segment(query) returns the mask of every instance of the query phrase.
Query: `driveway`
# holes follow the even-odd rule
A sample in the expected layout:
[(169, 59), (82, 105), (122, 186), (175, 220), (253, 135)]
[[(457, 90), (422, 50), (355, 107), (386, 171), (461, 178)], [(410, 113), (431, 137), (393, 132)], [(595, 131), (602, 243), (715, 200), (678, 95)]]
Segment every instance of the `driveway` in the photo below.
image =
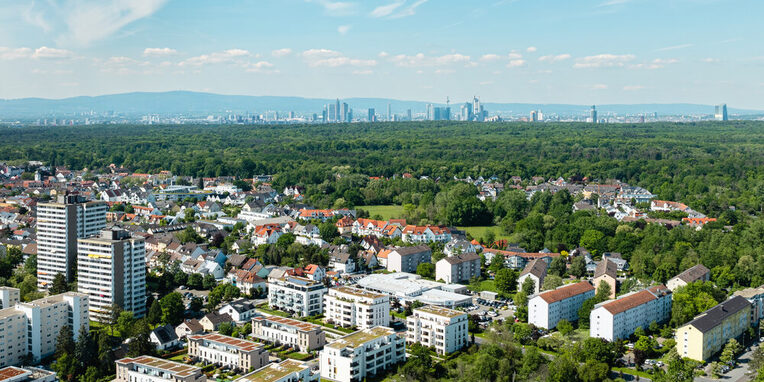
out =
[[(750, 381), (752, 378), (746, 375), (749, 371), (748, 365), (757, 346), (751, 346), (748, 351), (747, 351), (740, 356), (737, 361), (738, 363), (736, 367), (725, 374), (722, 375), (720, 379), (715, 379), (708, 377), (699, 377), (695, 378), (695, 382), (714, 382), (718, 381), (735, 382), (743, 382)], [(761, 344), (757, 345), (761, 347)]]

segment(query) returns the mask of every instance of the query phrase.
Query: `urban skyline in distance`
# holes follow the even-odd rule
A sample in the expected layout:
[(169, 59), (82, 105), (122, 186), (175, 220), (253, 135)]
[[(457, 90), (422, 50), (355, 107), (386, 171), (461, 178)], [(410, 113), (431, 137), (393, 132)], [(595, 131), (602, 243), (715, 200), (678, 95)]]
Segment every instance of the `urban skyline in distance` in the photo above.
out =
[[(76, 96), (185, 90), (223, 94), (341, 98), (371, 97), (442, 102), (447, 94), (454, 100), (469, 100), (474, 95), (499, 103), (521, 102), (547, 104), (653, 104), (686, 103), (710, 105), (725, 103), (744, 109), (762, 109), (764, 69), (759, 49), (764, 36), (755, 16), (764, 12), (764, 4), (751, 1), (592, 1), (564, 2), (497, 1), (484, 4), (403, 0), (380, 3), (287, 0), (278, 2), (239, 2), (228, 8), (205, 2), (184, 2), (167, 0), (15, 2), (0, 0), (5, 12), (0, 18), (0, 71), (3, 82), (0, 99), (36, 97), (58, 99)], [(727, 11), (732, 8), (749, 10), (735, 15)], [(253, 24), (250, 15), (266, 15)], [(290, 33), (278, 33), (288, 24)]]

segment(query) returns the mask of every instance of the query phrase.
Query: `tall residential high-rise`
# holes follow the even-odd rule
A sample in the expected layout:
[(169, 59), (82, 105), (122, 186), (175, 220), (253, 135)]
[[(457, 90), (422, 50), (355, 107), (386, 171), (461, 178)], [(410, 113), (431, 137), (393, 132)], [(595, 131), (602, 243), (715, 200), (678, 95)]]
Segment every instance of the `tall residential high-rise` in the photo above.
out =
[(66, 276), (67, 282), (74, 282), (77, 256), (77, 239), (89, 237), (97, 234), (106, 224), (107, 203), (97, 201), (87, 201), (84, 197), (74, 194), (60, 195), (55, 203), (39, 203), (37, 209), (37, 215), (38, 265), (37, 270), (38, 288), (45, 289), (50, 287), (56, 274), (61, 273)]
[(116, 304), (126, 311), (132, 311), (136, 318), (144, 317), (146, 312), (145, 247), (144, 239), (140, 236), (132, 237), (129, 231), (114, 228), (102, 230), (100, 236), (78, 240), (78, 292), (89, 296), (90, 304), (89, 308), (91, 319), (102, 322), (108, 318), (109, 309), (112, 304)]
[(340, 122), (348, 122), (350, 121), (348, 117), (350, 113), (348, 104), (343, 102), (341, 105), (341, 110), (338, 118)]
[(368, 122), (375, 122), (376, 120), (375, 108), (369, 108), (368, 111)]
[(392, 113), (391, 109), (391, 105), (392, 104), (388, 103), (387, 108), (387, 120), (389, 121), (393, 121)]
[(715, 106), (715, 114), (714, 116), (716, 120), (723, 121), (728, 121), (728, 117), (727, 106), (726, 104), (720, 104)]
[(596, 105), (594, 105), (591, 107), (590, 114), (590, 118), (592, 123), (598, 123), (597, 114)]
[(530, 111), (529, 122), (537, 122), (538, 120), (538, 112), (535, 110)]

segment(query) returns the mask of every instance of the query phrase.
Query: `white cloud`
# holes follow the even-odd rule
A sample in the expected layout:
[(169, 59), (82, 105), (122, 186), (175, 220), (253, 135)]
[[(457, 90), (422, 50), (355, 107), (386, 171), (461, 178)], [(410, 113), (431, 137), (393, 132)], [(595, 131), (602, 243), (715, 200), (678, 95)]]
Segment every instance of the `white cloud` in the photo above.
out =
[(716, 58), (703, 58), (701, 61), (705, 63), (716, 63), (720, 62), (720, 60)]
[(630, 65), (629, 68), (634, 69), (644, 69), (653, 70), (663, 68), (667, 65), (674, 64), (679, 62), (679, 60), (671, 58), (673, 59), (655, 59), (649, 63), (645, 63)]
[(5, 47), (0, 47), (0, 59), (3, 60), (28, 59), (66, 59), (74, 57), (74, 53), (68, 50), (63, 49), (51, 48), (43, 46), (33, 50), (31, 48), (25, 47), (17, 48), (13, 49)]
[(512, 59), (519, 59), (523, 57), (522, 54), (515, 52), (511, 52), (508, 54), (508, 58), (511, 60)]
[(340, 1), (322, 0), (306, 0), (307, 2), (311, 2), (316, 3), (323, 7), (326, 14), (332, 16), (347, 16), (355, 14), (357, 8), (357, 4), (353, 2)]
[(352, 74), (357, 75), (370, 75), (374, 73), (373, 70), (367, 69), (363, 70), (354, 70), (352, 73)]
[(369, 15), (376, 18), (388, 16), (394, 11), (404, 4), (406, 1), (397, 1), (389, 4), (376, 7)]
[(658, 49), (655, 51), (666, 51), (682, 49), (683, 49), (695, 46), (693, 45), (695, 44), (682, 44), (680, 45), (670, 46)]
[(419, 53), (413, 56), (404, 55), (402, 54), (392, 57), (391, 60), (395, 65), (403, 67), (415, 67), (438, 66), (448, 65), (461, 63), (468, 64), (470, 61), (470, 56), (468, 56), (456, 53), (439, 56), (427, 56), (422, 53)]
[(246, 72), (265, 72), (272, 73), (279, 71), (269, 70), (275, 66), (271, 63), (266, 61), (260, 61), (258, 62), (245, 64), (244, 67)]
[(573, 68), (594, 68), (617, 67), (623, 67), (626, 63), (635, 59), (635, 56), (631, 54), (622, 55), (606, 54), (601, 54), (599, 55), (589, 56), (578, 59)]
[(347, 34), (347, 33), (351, 28), (351, 26), (349, 25), (341, 25), (340, 27), (339, 25), (337, 29), (338, 33), (339, 33), (343, 35)]
[(370, 17), (379, 18), (400, 18), (415, 15), (418, 8), (429, 0), (415, 0), (409, 4), (407, 0), (396, 0), (391, 3), (374, 8), (369, 14)]
[(199, 66), (209, 64), (215, 64), (233, 62), (237, 60), (252, 55), (247, 50), (239, 49), (231, 49), (220, 52), (216, 52), (209, 54), (205, 54), (198, 56), (189, 58), (179, 63), (179, 66)]
[(383, 58), (385, 58), (389, 56), (389, 54), (387, 52), (383, 51), (378, 54), (378, 57)]
[(557, 62), (560, 61), (566, 60), (571, 58), (571, 54), (560, 54), (558, 55), (548, 55), (539, 57), (539, 61)]
[(595, 84), (591, 86), (591, 89), (596, 90), (603, 90), (608, 89), (608, 85), (604, 84)]
[(494, 83), (493, 81), (483, 81), (479, 83), (479, 84), (483, 86), (495, 84)]
[(166, 48), (148, 48), (144, 49), (143, 54), (144, 57), (160, 57), (171, 56), (177, 54), (177, 50), (165, 47)]
[(501, 56), (500, 56), (496, 54), (485, 54), (479, 59), (482, 61), (486, 62), (495, 61), (501, 59)]
[(436, 74), (440, 75), (451, 74), (455, 73), (455, 70), (451, 69), (437, 69), (433, 72)]
[(31, 57), (37, 59), (53, 59), (68, 58), (73, 57), (73, 53), (70, 51), (62, 49), (50, 48), (44, 46), (35, 50)]
[(290, 55), (292, 52), (292, 50), (288, 48), (283, 48), (281, 49), (273, 50), (271, 53), (272, 56), (277, 57), (284, 57)]
[(373, 66), (377, 65), (377, 60), (371, 60), (353, 59), (345, 56), (341, 53), (337, 51), (325, 49), (308, 49), (301, 54), (310, 67), (319, 67), (324, 66), (328, 67), (351, 66), (363, 67), (364, 66)]
[(624, 86), (623, 89), (625, 91), (635, 91), (644, 89), (644, 86), (638, 85), (631, 85), (627, 86)]
[(93, 42), (105, 39), (132, 23), (136, 21), (150, 16), (163, 7), (169, 0), (33, 0), (29, 9), (24, 15), (24, 19), (31, 24), (39, 27), (47, 33), (55, 33), (60, 44), (88, 45)]
[(510, 60), (508, 64), (507, 65), (508, 68), (520, 67), (525, 65), (526, 63), (526, 61), (522, 59), (513, 59), (515, 60)]
[(526, 49), (527, 52), (536, 52), (537, 50), (538, 49), (534, 46), (531, 46)]
[(32, 55), (33, 51), (32, 49), (24, 47), (18, 48), (13, 49), (5, 47), (0, 47), (0, 59), (5, 60), (12, 60), (19, 59), (28, 58)]

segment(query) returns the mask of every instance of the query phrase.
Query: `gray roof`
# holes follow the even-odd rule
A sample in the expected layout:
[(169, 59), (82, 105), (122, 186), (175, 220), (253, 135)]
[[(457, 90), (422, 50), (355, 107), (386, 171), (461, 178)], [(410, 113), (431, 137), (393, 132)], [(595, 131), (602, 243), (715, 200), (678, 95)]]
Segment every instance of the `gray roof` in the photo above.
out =
[(617, 264), (608, 258), (604, 258), (596, 266), (594, 274), (594, 278), (596, 278), (605, 275), (609, 275), (615, 279), (617, 276)]
[(691, 283), (695, 281), (699, 280), (705, 276), (706, 274), (710, 272), (708, 268), (701, 264), (698, 264), (684, 271), (674, 278), (678, 278), (687, 283)]
[(458, 264), (471, 261), (480, 260), (480, 256), (473, 252), (470, 252), (443, 258), (450, 264)]
[(173, 327), (169, 324), (164, 326), (160, 326), (154, 329), (153, 332), (156, 336), (160, 343), (161, 344), (169, 343), (178, 339)]
[(532, 261), (528, 263), (520, 274), (521, 276), (529, 273), (539, 278), (539, 279), (543, 277), (547, 272), (548, 264), (544, 260), (539, 258)]
[(698, 316), (688, 324), (693, 326), (703, 333), (706, 333), (720, 324), (727, 318), (742, 310), (751, 306), (750, 302), (746, 299), (740, 296), (735, 296), (717, 305)]
[(431, 251), (430, 247), (426, 245), (417, 245), (419, 246), (403, 247), (395, 248), (394, 252), (398, 253), (401, 256), (405, 256), (427, 252)]
[(230, 305), (236, 312), (241, 313), (247, 312), (255, 309), (255, 305), (251, 300), (245, 299), (242, 298), (231, 302), (226, 305)]

